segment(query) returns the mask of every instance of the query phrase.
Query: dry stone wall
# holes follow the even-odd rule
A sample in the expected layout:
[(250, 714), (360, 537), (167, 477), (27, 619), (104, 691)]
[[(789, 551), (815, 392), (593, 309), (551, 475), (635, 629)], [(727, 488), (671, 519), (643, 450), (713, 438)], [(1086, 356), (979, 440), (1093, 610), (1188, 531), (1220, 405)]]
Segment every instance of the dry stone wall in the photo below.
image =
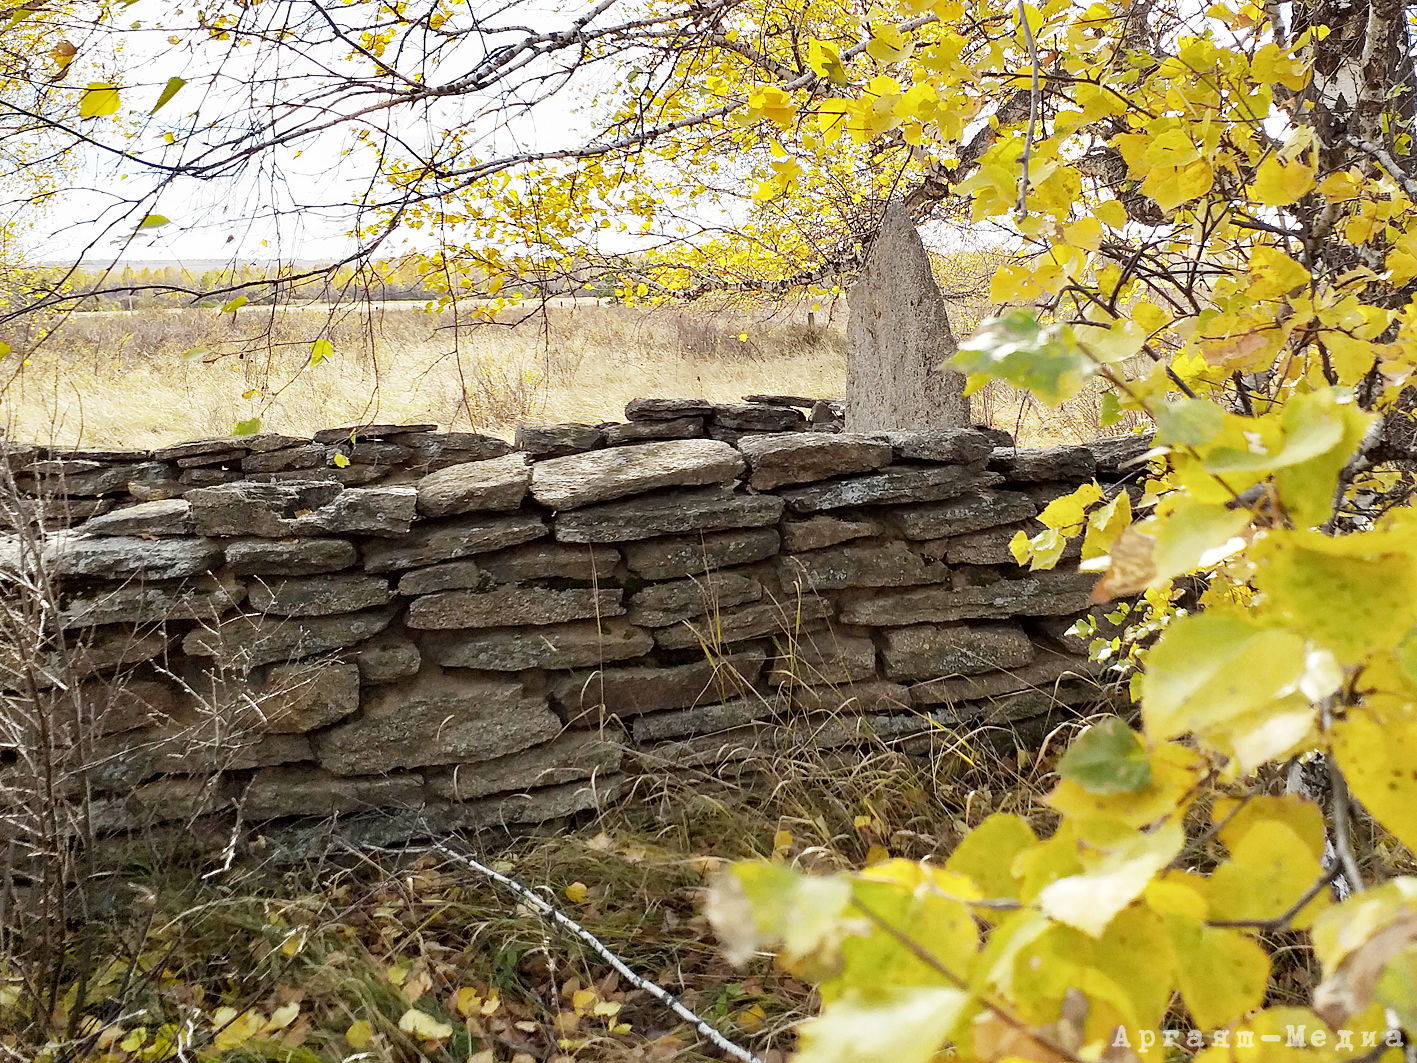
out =
[(884, 742), (918, 753), (959, 727), (1044, 720), (1096, 698), (1091, 667), (1065, 629), (1087, 607), (1091, 579), (1068, 571), (1029, 573), (1014, 566), (1007, 543), (1051, 499), (1089, 478), (1115, 485), (1144, 443), (1128, 439), (1050, 450), (1015, 450), (1006, 434), (983, 428), (845, 435), (837, 408), (803, 399), (757, 396), (741, 406), (662, 398), (631, 402), (625, 424), (523, 427), (515, 442), (417, 425), (369, 425), (318, 432), (313, 439), (266, 435), (192, 442), (145, 452), (66, 452), (12, 445), (4, 452), (22, 500), (0, 545), (0, 585), (47, 572), (61, 590), (41, 654), (0, 650), (0, 685), (18, 699), (37, 674), (59, 731), (82, 722), (98, 739), (87, 771), (102, 830), (239, 810), (246, 822), (367, 813), (380, 836), (547, 820), (599, 805), (644, 771), (730, 771), (732, 764), (799, 745), (842, 750)]

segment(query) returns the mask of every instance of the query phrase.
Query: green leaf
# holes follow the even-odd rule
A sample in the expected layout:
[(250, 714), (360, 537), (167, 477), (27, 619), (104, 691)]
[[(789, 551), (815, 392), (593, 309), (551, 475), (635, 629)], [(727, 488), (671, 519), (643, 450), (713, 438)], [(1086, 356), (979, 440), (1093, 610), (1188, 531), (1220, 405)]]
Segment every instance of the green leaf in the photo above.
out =
[(230, 313), (235, 314), (238, 309), (249, 302), (248, 296), (240, 295), (232, 299), (222, 306), (218, 313)]
[(1076, 342), (1071, 329), (1064, 326), (1042, 326), (1031, 311), (1015, 310), (985, 322), (973, 337), (960, 344), (958, 352), (948, 361), (951, 366), (969, 375), (965, 394), (976, 391), (991, 379), (999, 379), (1032, 392), (1044, 402), (1055, 405), (1077, 394), (1085, 379), (1098, 368)]
[(943, 987), (909, 987), (885, 991), (857, 988), (823, 1008), (821, 1014), (800, 1026), (800, 1046), (795, 1058), (800, 1063), (925, 1063), (934, 1058), (955, 1030), (970, 1002), (969, 994), (959, 989)]
[(1139, 793), (1151, 784), (1151, 767), (1148, 755), (1137, 735), (1125, 721), (1118, 717), (1113, 717), (1090, 728), (1071, 744), (1058, 763), (1058, 771), (1063, 778), (1072, 780), (1090, 792), (1098, 794)]
[(0, 358), (4, 358), (10, 354), (12, 350), (11, 346), (7, 343), (3, 341), (0, 341)]
[(327, 339), (322, 338), (313, 342), (310, 349), (310, 366), (317, 366), (334, 355), (334, 349), (332, 343)]
[(139, 231), (161, 227), (169, 224), (169, 219), (164, 216), (155, 214), (148, 214), (137, 227)]
[(1108, 391), (1102, 395), (1099, 407), (1099, 428), (1105, 429), (1113, 426), (1119, 422), (1123, 415), (1118, 397), (1114, 392)]
[(118, 110), (120, 102), (119, 91), (113, 84), (94, 82), (87, 87), (80, 100), (79, 114), (83, 118), (97, 118), (112, 115)]
[(149, 114), (154, 114), (169, 102), (187, 82), (182, 77), (172, 76), (167, 82), (158, 99)]
[(1158, 427), (1156, 441), (1160, 445), (1195, 447), (1203, 446), (1218, 436), (1225, 427), (1226, 413), (1214, 403), (1199, 399), (1186, 399), (1164, 404), (1156, 409), (1155, 418)]
[(254, 435), (260, 432), (261, 428), (261, 420), (258, 416), (247, 420), (237, 422), (232, 433), (236, 436), (247, 436)]

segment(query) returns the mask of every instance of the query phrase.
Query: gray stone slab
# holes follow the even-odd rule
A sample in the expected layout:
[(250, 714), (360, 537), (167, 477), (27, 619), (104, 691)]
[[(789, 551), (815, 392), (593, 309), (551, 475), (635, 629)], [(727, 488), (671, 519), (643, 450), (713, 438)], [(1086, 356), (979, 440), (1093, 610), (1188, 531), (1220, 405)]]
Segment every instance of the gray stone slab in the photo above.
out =
[(52, 577), (80, 577), (119, 580), (137, 577), (156, 580), (184, 578), (206, 572), (220, 563), (221, 549), (207, 539), (174, 539), (158, 540), (121, 536), (90, 536), (79, 532), (63, 531), (46, 538), (37, 556), (14, 537), (0, 538), (0, 572), (32, 572), (38, 563)]
[(607, 543), (639, 540), (668, 535), (757, 527), (775, 524), (781, 515), (784, 502), (775, 496), (741, 494), (725, 488), (707, 487), (692, 489), (662, 491), (630, 500), (599, 504), (557, 515), (555, 537), (562, 542)]
[(190, 517), (190, 504), (180, 497), (145, 502), (115, 510), (90, 518), (83, 526), (83, 532), (93, 535), (123, 535), (169, 537), (192, 535), (194, 529)]
[(969, 490), (952, 499), (921, 505), (904, 505), (890, 511), (891, 520), (907, 538), (919, 540), (928, 540), (960, 535), (1030, 519), (1038, 513), (1038, 507), (1026, 494), (1008, 491)]
[(973, 428), (953, 428), (887, 432), (879, 434), (879, 438), (889, 443), (893, 448), (895, 456), (902, 460), (965, 465), (977, 465), (986, 463), (992, 455), (994, 443), (990, 436), (984, 432)]
[(230, 577), (200, 576), (188, 581), (149, 583), (136, 581), (87, 592), (67, 598), (58, 615), (60, 627), (70, 629), (120, 623), (148, 624), (172, 620), (213, 620), (239, 605), (246, 596), (246, 588), (241, 582)]
[(282, 575), (304, 575), (338, 571), (352, 566), (359, 558), (353, 543), (346, 540), (324, 538), (295, 540), (249, 539), (228, 541), (222, 545), (227, 563), (236, 574)]
[(849, 541), (879, 534), (882, 526), (874, 520), (849, 520), (829, 515), (817, 515), (804, 520), (784, 521), (781, 526), (782, 550), (791, 553), (814, 551)]
[(1026, 665), (1035, 658), (1034, 646), (1026, 634), (1017, 624), (924, 624), (886, 629), (881, 635), (881, 658), (885, 677), (895, 680), (920, 680), (952, 675), (971, 675)]
[(768, 682), (774, 685), (812, 686), (837, 685), (873, 679), (877, 673), (876, 648), (870, 637), (859, 635), (845, 635), (825, 629), (803, 632), (792, 638), (779, 637), (775, 642), (775, 654), (768, 662)]
[(503, 586), (488, 591), (452, 590), (417, 598), (409, 606), (405, 621), (408, 627), (423, 630), (434, 630), (554, 624), (575, 620), (622, 615), (625, 611), (620, 588), (598, 590), (587, 588), (554, 589), (535, 587)]
[(493, 671), (520, 671), (526, 669), (565, 669), (598, 666), (605, 662), (638, 658), (653, 650), (653, 638), (649, 633), (618, 617), (604, 621), (584, 620), (560, 624), (531, 627), (430, 632), (419, 640), (427, 659), (445, 667), (478, 669)]
[(590, 425), (575, 423), (551, 425), (536, 425), (518, 424), (514, 438), (515, 448), (534, 459), (554, 458), (591, 450), (604, 445), (604, 436), (600, 429)]
[(710, 571), (758, 561), (776, 555), (780, 545), (779, 532), (774, 528), (756, 528), (693, 536), (665, 538), (627, 544), (624, 553), (628, 568), (640, 577), (654, 580), (705, 574)]
[(278, 616), (295, 617), (326, 616), (382, 606), (391, 601), (394, 595), (387, 578), (355, 572), (285, 578), (253, 582), (249, 589), (249, 606), (257, 612)]
[(776, 433), (794, 431), (803, 431), (806, 427), (806, 418), (799, 410), (789, 407), (744, 403), (740, 404), (714, 404), (710, 418), (710, 426), (743, 432), (765, 432)]
[(471, 512), (509, 512), (518, 509), (526, 495), (531, 479), (531, 467), (525, 454), (510, 454), (502, 457), (448, 466), (425, 476), (417, 485), (418, 512), (427, 517), (439, 517)]
[(478, 556), (478, 564), (493, 580), (503, 583), (556, 579), (590, 583), (608, 582), (621, 559), (620, 551), (608, 546), (560, 543), (552, 541), (542, 541)]
[(758, 601), (763, 595), (762, 585), (755, 578), (730, 572), (715, 572), (708, 575), (650, 585), (634, 593), (629, 600), (628, 616), (632, 622), (647, 627), (663, 627), (694, 617), (744, 603)]
[(266, 767), (255, 772), (238, 801), (243, 818), (252, 822), (290, 817), (330, 816), (417, 808), (423, 804), (423, 779), (420, 774), (406, 772), (358, 777), (339, 777), (312, 765)]
[(493, 581), (474, 560), (450, 561), (426, 568), (416, 569), (403, 573), (397, 585), (398, 595), (412, 597), (459, 589), (485, 589)]
[(618, 446), (654, 440), (699, 438), (704, 436), (704, 423), (702, 417), (681, 417), (670, 420), (642, 420), (606, 426), (603, 430), (607, 446)]
[(686, 417), (703, 417), (713, 412), (714, 404), (704, 399), (692, 398), (644, 398), (632, 400), (625, 408), (626, 419), (630, 421), (653, 420), (668, 420)]
[(427, 433), (436, 430), (437, 426), (433, 424), (367, 424), (326, 429), (315, 432), (313, 439), (315, 443), (330, 444), (363, 440), (375, 440), (417, 433)]
[(420, 670), (422, 659), (418, 646), (407, 638), (386, 633), (356, 647), (352, 655), (361, 679), (367, 683), (384, 683), (413, 676)]
[(339, 484), (315, 481), (256, 482), (240, 481), (189, 490), (185, 496), (190, 505), (191, 519), (200, 534), (215, 536), (255, 536), (280, 538), (292, 534), (294, 518), (299, 514), (315, 510), (333, 501), (343, 488)]
[(900, 503), (916, 503), (949, 498), (999, 482), (1001, 477), (977, 467), (948, 465), (902, 466), (888, 468), (880, 472), (802, 487), (785, 488), (779, 494), (794, 512), (807, 513), (846, 507)]
[(1002, 670), (970, 675), (947, 676), (913, 684), (909, 689), (912, 703), (923, 705), (952, 704), (975, 701), (1035, 688), (1050, 689), (1061, 680), (1077, 677), (1085, 678), (1097, 675), (1101, 667), (1084, 656), (1056, 653), (1035, 647), (1037, 657), (1027, 664)]
[(402, 537), (408, 533), (417, 514), (415, 489), (408, 485), (387, 485), (348, 490), (341, 493), (330, 502), (311, 513), (295, 516), (290, 525), (295, 534), (315, 535), (328, 534), (347, 534), (389, 537)]
[(242, 471), (254, 473), (280, 472), (325, 466), (329, 451), (326, 446), (310, 443), (304, 443), (298, 446), (256, 454), (249, 454), (241, 460)]
[(838, 607), (842, 622), (872, 626), (892, 626), (924, 622), (938, 623), (962, 620), (1055, 615), (1078, 612), (1087, 607), (1095, 578), (1084, 574), (1056, 574), (1065, 578), (1048, 578), (1052, 573), (1036, 573), (1017, 579), (996, 579), (979, 585), (926, 587), (895, 591), (883, 591), (845, 601)]
[(725, 610), (706, 617), (655, 631), (655, 642), (661, 649), (683, 649), (703, 647), (713, 650), (720, 646), (766, 635), (792, 634), (817, 621), (828, 618), (832, 613), (831, 605), (825, 599), (806, 597), (799, 601), (766, 601)]
[(762, 652), (748, 652), (693, 661), (682, 665), (621, 665), (553, 677), (549, 687), (553, 703), (569, 724), (577, 726), (600, 726), (610, 716), (626, 719), (640, 714), (732, 700), (753, 691), (765, 664)]
[(731, 447), (715, 440), (691, 439), (659, 441), (605, 449), (537, 462), (532, 473), (531, 493), (538, 502), (554, 510), (563, 511), (668, 487), (716, 484), (734, 480), (746, 470), (743, 458)]
[[(263, 683), (248, 695), (253, 715), (260, 715), (259, 729), (271, 734), (306, 733), (330, 725), (353, 714), (360, 705), (360, 673), (354, 662), (319, 660), (274, 665), (266, 671)], [(234, 683), (244, 685), (244, 680), (238, 677)]]
[(778, 560), (778, 570), (783, 586), (800, 586), (803, 591), (844, 589), (850, 587), (896, 587), (950, 582), (951, 574), (946, 565), (926, 559), (901, 540), (845, 544), (814, 551), (781, 556)]
[(988, 467), (1003, 474), (1010, 483), (1030, 483), (1052, 481), (1079, 483), (1093, 479), (1097, 470), (1097, 463), (1092, 451), (1084, 446), (1061, 446), (1050, 448), (995, 448)]
[(560, 723), (542, 699), (528, 698), (519, 682), (424, 672), (414, 681), (394, 687), (376, 687), (365, 695), (359, 715), (316, 734), (312, 743), (320, 765), (336, 775), (362, 775), (398, 768), (489, 760), (548, 741), (560, 731)]
[(517, 514), (505, 516), (461, 517), (419, 526), (401, 540), (365, 544), (364, 563), (367, 572), (395, 571), (425, 566), (500, 549), (540, 538), (549, 531), (539, 516)]
[[(864, 436), (847, 434), (812, 434), (792, 433), (744, 437), (738, 444), (751, 469), (750, 486), (759, 490), (767, 490), (789, 484), (807, 483), (875, 470), (890, 464), (894, 456), (890, 444)], [(979, 460), (987, 458), (987, 450)]]
[(531, 790), (583, 780), (617, 771), (625, 756), (624, 744), (606, 734), (582, 731), (565, 733), (545, 744), (490, 761), (432, 769), (427, 772), (427, 789), (432, 796), (452, 801), (466, 801), (502, 793)]
[(253, 667), (278, 661), (292, 660), (348, 647), (373, 637), (388, 626), (396, 612), (393, 606), (346, 615), (292, 619), (267, 618), (256, 614), (238, 614), (213, 627), (200, 627), (189, 632), (183, 639), (183, 649), (189, 656), (211, 656), (231, 667)]

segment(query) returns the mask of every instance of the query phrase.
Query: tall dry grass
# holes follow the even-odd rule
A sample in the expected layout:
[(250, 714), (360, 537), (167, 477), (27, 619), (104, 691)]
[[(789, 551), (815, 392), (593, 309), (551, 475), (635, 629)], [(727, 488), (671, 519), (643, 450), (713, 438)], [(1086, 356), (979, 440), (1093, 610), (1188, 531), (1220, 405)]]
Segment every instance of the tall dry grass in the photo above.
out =
[[(301, 436), (323, 427), (372, 421), (429, 422), (450, 430), (476, 429), (510, 436), (518, 422), (596, 422), (621, 419), (626, 401), (643, 396), (698, 396), (717, 401), (737, 401), (749, 393), (774, 393), (839, 399), (845, 390), (845, 302), (817, 308), (810, 326), (806, 304), (777, 304), (754, 308), (632, 307), (560, 299), (551, 305), (504, 311), (489, 322), (468, 311), (429, 313), (407, 303), (298, 308), (244, 307), (233, 315), (206, 309), (111, 311), (71, 315), (19, 365), (0, 363), (0, 423), (10, 438), (66, 446), (154, 446), (187, 439), (228, 435), (237, 423), (259, 417), (262, 428)], [(1068, 442), (1097, 436), (1097, 396), (1087, 394), (1054, 412), (1001, 385), (991, 385), (975, 402), (975, 419), (1014, 431), (1021, 442)], [(955, 304), (956, 331), (967, 335), (988, 309), (972, 297)], [(311, 344), (330, 340), (334, 357), (311, 366)]]

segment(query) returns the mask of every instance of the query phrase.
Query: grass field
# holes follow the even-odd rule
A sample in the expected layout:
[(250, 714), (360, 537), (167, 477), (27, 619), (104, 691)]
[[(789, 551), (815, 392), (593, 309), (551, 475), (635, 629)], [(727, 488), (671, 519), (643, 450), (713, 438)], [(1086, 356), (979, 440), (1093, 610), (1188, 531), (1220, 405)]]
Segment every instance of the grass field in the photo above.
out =
[[(263, 428), (301, 436), (329, 426), (373, 421), (432, 422), (446, 429), (475, 429), (510, 436), (517, 423), (595, 422), (622, 419), (625, 402), (643, 396), (694, 396), (734, 402), (749, 393), (775, 393), (839, 399), (845, 385), (845, 302), (820, 308), (809, 326), (804, 303), (755, 309), (635, 308), (591, 302), (504, 311), (494, 322), (472, 322), (402, 304), (277, 310), (249, 305), (232, 316), (209, 309), (113, 311), (73, 315), (8, 376), (0, 377), (0, 423), (12, 439), (67, 445), (148, 447), (188, 439), (229, 434), (237, 422), (259, 417)], [(1015, 431), (1021, 442), (1076, 441), (1097, 435), (1095, 398), (1086, 395), (1054, 413), (993, 385), (974, 400), (976, 419)], [(962, 334), (974, 326), (983, 308), (963, 305), (955, 315)], [(329, 339), (335, 355), (312, 367), (311, 344)]]

